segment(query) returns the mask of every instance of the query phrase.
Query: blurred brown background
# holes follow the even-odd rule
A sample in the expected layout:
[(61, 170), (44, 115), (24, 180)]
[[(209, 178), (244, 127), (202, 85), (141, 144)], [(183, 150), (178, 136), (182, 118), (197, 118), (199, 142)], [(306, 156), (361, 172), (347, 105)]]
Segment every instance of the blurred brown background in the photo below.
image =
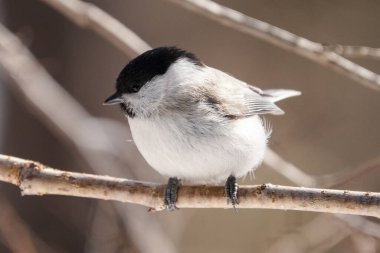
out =
[[(279, 104), (287, 113), (282, 117), (267, 117), (273, 126), (273, 135), (270, 142), (270, 147), (309, 174), (318, 175), (353, 169), (380, 154), (380, 94), (326, 68), (286, 51), (190, 12), (167, 1), (142, 0), (138, 1), (125, 0), (99, 1), (92, 2), (114, 16), (153, 46), (176, 45), (195, 53), (208, 64), (232, 74), (240, 79), (263, 88), (289, 88), (303, 91), (303, 96)], [(21, 197), (18, 189), (8, 184), (0, 183), (0, 252), (14, 252), (7, 236), (13, 233), (23, 243), (17, 224), (22, 224), (33, 240), (33, 246), (27, 247), (21, 252), (146, 252), (195, 252), (380, 252), (380, 241), (333, 218), (315, 213), (269, 210), (239, 210), (237, 214), (231, 210), (181, 210), (177, 212), (148, 213), (146, 208), (123, 204), (116, 207), (112, 202), (66, 197), (47, 196), (41, 197)], [(80, 28), (41, 1), (1, 0), (0, 5), (1, 20), (8, 28), (19, 36), (56, 80), (94, 116), (116, 120), (125, 125), (125, 132), (115, 138), (126, 143), (124, 153), (132, 165), (131, 169), (140, 172), (138, 179), (165, 182), (165, 180), (150, 168), (138, 153), (130, 137), (127, 121), (116, 108), (101, 107), (103, 100), (113, 92), (116, 75), (130, 59), (94, 32)], [(284, 29), (315, 41), (335, 44), (380, 47), (380, 1), (289, 1), (239, 0), (217, 2)], [(0, 153), (31, 159), (65, 170), (92, 172), (92, 170), (72, 146), (57, 136), (45, 122), (41, 121), (13, 87), (6, 74), (2, 71), (0, 82)], [(380, 171), (374, 170), (338, 187), (345, 190), (380, 191)], [(263, 165), (256, 173), (254, 181), (246, 180), (246, 184), (270, 183), (292, 185), (285, 178)], [(354, 60), (360, 64), (380, 74), (380, 60)], [(162, 234), (158, 237), (140, 236), (151, 229), (150, 222)], [(126, 222), (119, 216), (123, 211), (139, 212), (138, 219), (130, 215)], [(287, 235), (292, 237), (279, 249), (270, 248)], [(123, 176), (110, 167), (106, 169), (108, 175)], [(304, 224), (310, 224), (306, 233), (303, 229)], [(58, 104), (55, 113), (61, 113)]]

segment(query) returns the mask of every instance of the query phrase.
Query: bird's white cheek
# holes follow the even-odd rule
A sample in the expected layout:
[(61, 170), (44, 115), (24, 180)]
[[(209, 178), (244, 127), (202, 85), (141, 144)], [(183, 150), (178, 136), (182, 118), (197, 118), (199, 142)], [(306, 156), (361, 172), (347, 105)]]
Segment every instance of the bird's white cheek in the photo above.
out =
[(152, 83), (149, 82), (142, 87), (139, 92), (134, 94), (130, 94), (127, 99), (131, 104), (135, 111), (137, 116), (148, 117), (155, 113), (162, 100), (162, 91), (161, 84), (156, 82)]

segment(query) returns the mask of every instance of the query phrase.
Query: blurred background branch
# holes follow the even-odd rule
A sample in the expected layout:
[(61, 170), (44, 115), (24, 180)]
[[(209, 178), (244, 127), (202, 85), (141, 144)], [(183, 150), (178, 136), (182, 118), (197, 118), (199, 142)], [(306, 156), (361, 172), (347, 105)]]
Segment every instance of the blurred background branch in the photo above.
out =
[(0, 196), (0, 206), (1, 210), (0, 221), (0, 236), (11, 251), (14, 252), (37, 253), (38, 251), (35, 246), (34, 240), (34, 236), (30, 230), (30, 229), (22, 220), (18, 215), (16, 210), (12, 206), (3, 196)]
[(373, 72), (343, 57), (332, 51), (328, 50), (321, 44), (296, 35), (280, 28), (254, 18), (250, 17), (230, 8), (221, 5), (209, 0), (168, 0), (174, 3), (205, 16), (206, 17), (244, 33), (248, 34), (272, 44), (300, 55), (321, 65), (332, 69), (344, 75), (373, 90), (380, 91), (380, 75)]
[(75, 0), (40, 0), (48, 4), (66, 16), (78, 25), (77, 26), (90, 28), (110, 42), (117, 48), (129, 56), (134, 57), (150, 49), (149, 46), (137, 35), (132, 31), (110, 15), (91, 3)]
[(325, 48), (330, 51), (332, 51), (338, 54), (348, 58), (353, 58), (368, 59), (379, 60), (380, 58), (380, 48), (376, 48), (361, 46), (336, 45), (330, 44), (324, 44)]
[(346, 223), (327, 214), (321, 214), (311, 221), (298, 227), (292, 231), (288, 231), (285, 235), (274, 241), (270, 248), (265, 252), (270, 253), (292, 253), (315, 252), (325, 252), (350, 235), (352, 231)]

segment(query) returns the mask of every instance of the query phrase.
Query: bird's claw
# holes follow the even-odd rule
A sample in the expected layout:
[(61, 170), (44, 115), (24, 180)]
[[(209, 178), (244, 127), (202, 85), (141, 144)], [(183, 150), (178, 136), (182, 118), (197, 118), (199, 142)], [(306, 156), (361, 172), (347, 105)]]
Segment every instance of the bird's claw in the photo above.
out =
[(175, 204), (176, 204), (177, 199), (178, 195), (178, 190), (181, 184), (181, 182), (178, 178), (174, 177), (170, 177), (172, 178), (169, 178), (165, 191), (164, 202), (166, 210), (171, 211), (178, 209)]
[(227, 197), (227, 201), (228, 205), (230, 202), (235, 210), (236, 210), (236, 206), (239, 204), (238, 197), (238, 185), (236, 181), (236, 177), (231, 175), (228, 178), (225, 185), (225, 190)]

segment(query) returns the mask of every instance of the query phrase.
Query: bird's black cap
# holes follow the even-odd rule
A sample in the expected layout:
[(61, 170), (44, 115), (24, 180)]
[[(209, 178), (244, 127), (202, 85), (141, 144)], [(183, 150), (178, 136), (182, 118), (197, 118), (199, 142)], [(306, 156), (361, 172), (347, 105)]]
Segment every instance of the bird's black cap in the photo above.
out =
[(182, 49), (175, 47), (160, 47), (145, 52), (134, 59), (127, 64), (120, 73), (116, 81), (116, 88), (118, 94), (129, 93), (134, 93), (139, 91), (143, 85), (152, 79), (156, 76), (165, 74), (169, 67), (176, 61), (181, 58), (187, 58), (195, 64), (201, 66), (203, 65), (201, 61), (193, 54)]

